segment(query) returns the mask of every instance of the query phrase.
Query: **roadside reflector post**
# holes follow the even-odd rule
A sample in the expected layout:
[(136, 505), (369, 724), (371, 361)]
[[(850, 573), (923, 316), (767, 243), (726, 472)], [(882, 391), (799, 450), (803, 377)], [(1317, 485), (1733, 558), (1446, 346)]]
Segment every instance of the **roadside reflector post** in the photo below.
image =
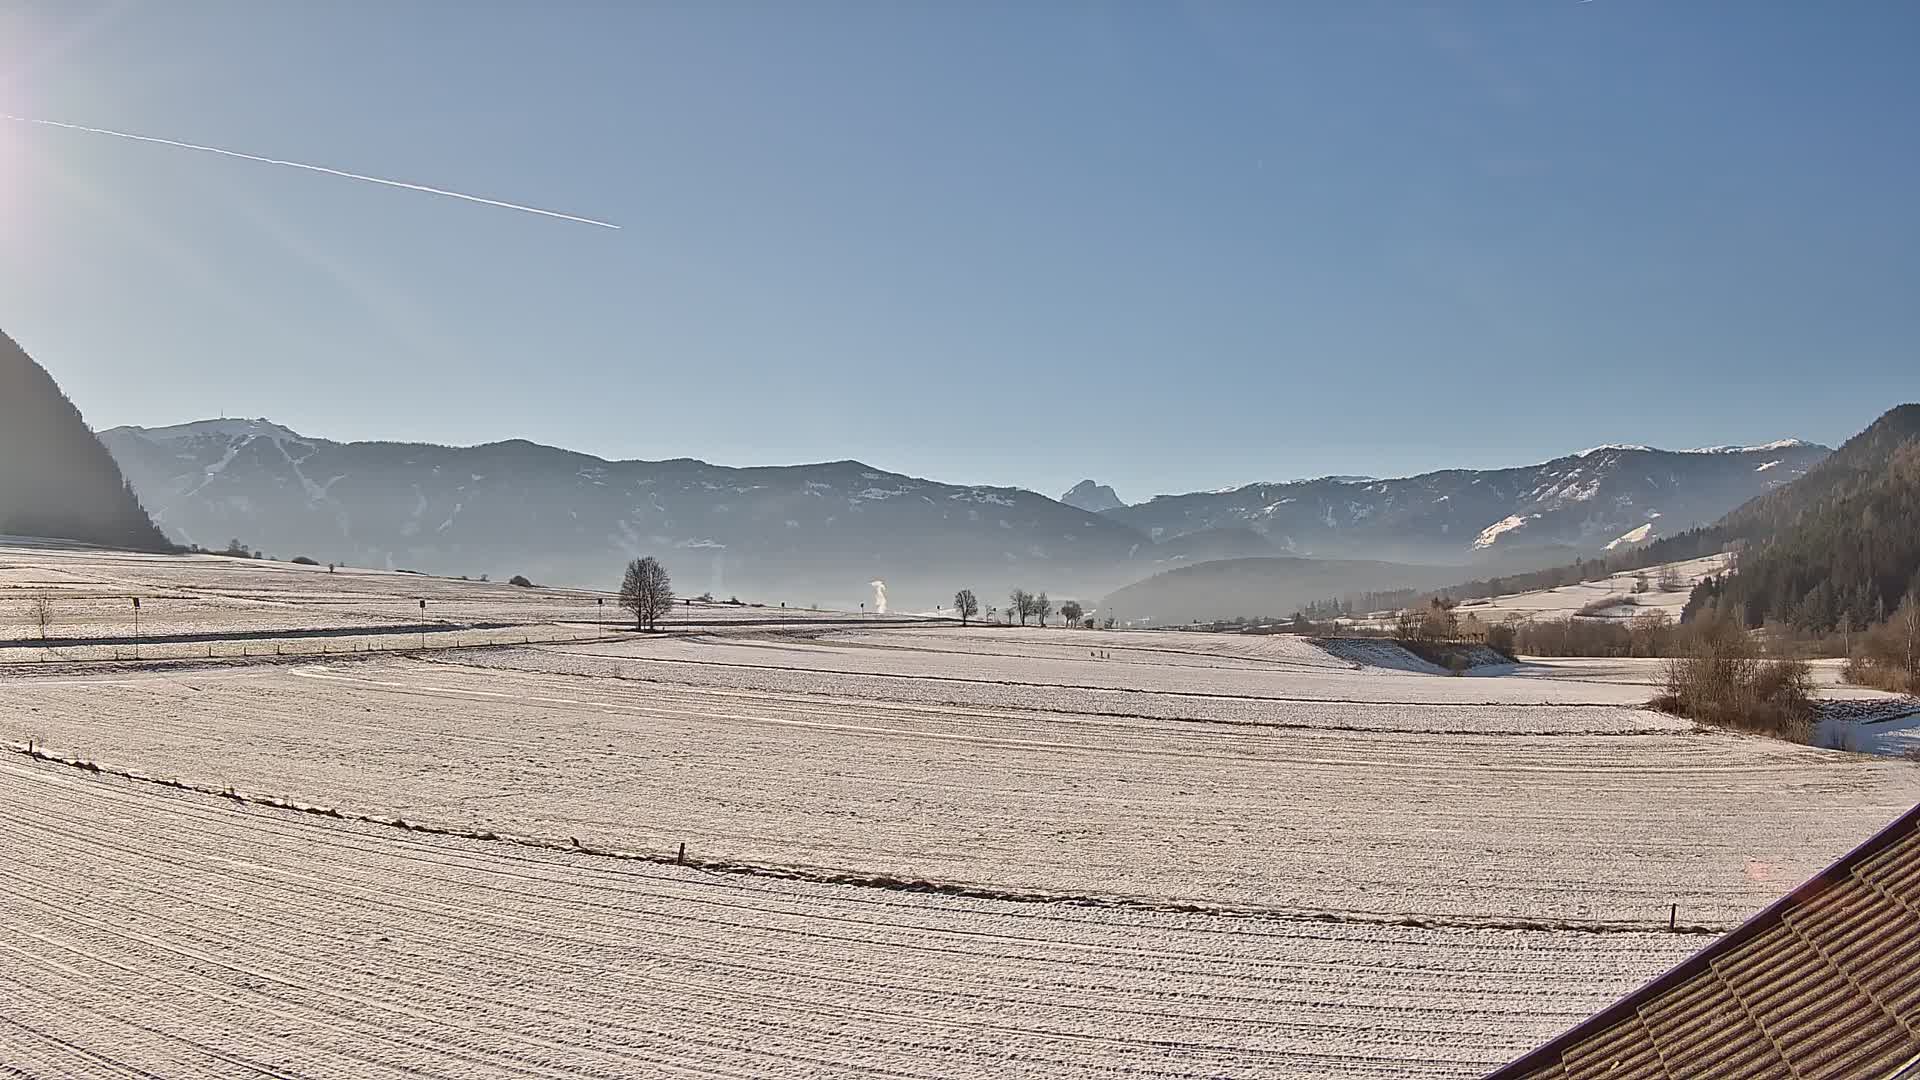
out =
[(680, 842), (676, 861), (677, 865), (685, 866), (685, 854), (686, 846), (684, 842)]
[(1671, 904), (1670, 908), (1669, 931), (1676, 930), (1677, 918), (1677, 904)]

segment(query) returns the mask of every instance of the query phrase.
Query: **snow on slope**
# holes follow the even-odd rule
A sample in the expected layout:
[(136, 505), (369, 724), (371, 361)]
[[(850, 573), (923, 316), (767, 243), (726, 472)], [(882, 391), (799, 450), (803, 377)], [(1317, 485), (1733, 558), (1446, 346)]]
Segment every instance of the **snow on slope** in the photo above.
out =
[(1483, 529), (1472, 545), (1476, 549), (1484, 549), (1496, 543), (1501, 536), (1511, 531), (1525, 526), (1529, 518), (1521, 515), (1511, 515)]
[(1653, 524), (1648, 522), (1624, 534), (1605, 545), (1605, 550), (1613, 550), (1621, 546), (1637, 544), (1646, 542), (1653, 535)]
[(1765, 452), (1801, 448), (1813, 445), (1805, 440), (1794, 438), (1787, 438), (1756, 445), (1741, 446), (1737, 445), (1724, 445), (1693, 448), (1679, 452), (1698, 454), (1732, 454)]
[[(1623, 615), (1660, 611), (1677, 620), (1694, 585), (1707, 576), (1725, 571), (1729, 557), (1718, 554), (1695, 559), (1649, 567), (1642, 571), (1623, 571), (1601, 580), (1465, 602), (1457, 610), (1462, 617), (1471, 613), (1484, 622), (1498, 622), (1508, 618), (1558, 619), (1573, 616), (1586, 604), (1613, 596), (1634, 596), (1634, 605), (1621, 607)], [(1660, 592), (1656, 586), (1644, 593), (1633, 594), (1640, 574), (1651, 584), (1658, 582), (1666, 565), (1674, 568), (1682, 586), (1674, 592)]]

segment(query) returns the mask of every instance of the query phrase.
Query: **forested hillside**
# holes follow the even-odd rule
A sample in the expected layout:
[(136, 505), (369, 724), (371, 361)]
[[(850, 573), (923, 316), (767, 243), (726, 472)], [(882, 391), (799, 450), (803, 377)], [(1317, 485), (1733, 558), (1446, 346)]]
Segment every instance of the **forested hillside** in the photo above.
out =
[(162, 550), (169, 546), (134, 496), (116, 464), (51, 377), (9, 337), (0, 332), (0, 534), (62, 538), (133, 549)]
[(1811, 633), (1860, 628), (1883, 620), (1920, 586), (1920, 405), (1908, 404), (1890, 411), (1798, 482), (1742, 506), (1716, 527), (1723, 539), (1748, 541), (1735, 573), (1702, 583), (1688, 604), (1688, 616), (1713, 607), (1739, 616), (1751, 627), (1774, 621)]

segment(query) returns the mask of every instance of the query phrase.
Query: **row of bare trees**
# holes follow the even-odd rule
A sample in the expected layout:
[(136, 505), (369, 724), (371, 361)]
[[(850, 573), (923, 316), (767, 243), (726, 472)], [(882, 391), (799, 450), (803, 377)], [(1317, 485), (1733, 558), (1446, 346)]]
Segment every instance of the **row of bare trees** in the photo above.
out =
[[(1010, 591), (1006, 615), (1010, 623), (1016, 618), (1023, 627), (1029, 618), (1035, 618), (1043, 627), (1056, 608), (1045, 591), (1034, 595), (1019, 587)], [(954, 609), (964, 625), (979, 617), (982, 611), (978, 598), (971, 589), (962, 589), (954, 595)], [(1080, 625), (1086, 611), (1078, 601), (1069, 600), (1060, 604), (1057, 610), (1067, 626)], [(996, 612), (990, 606), (985, 612), (990, 619)]]
[(1038, 618), (1040, 625), (1044, 626), (1048, 617), (1054, 612), (1054, 606), (1044, 590), (1038, 594), (1032, 594), (1021, 588), (1015, 588), (1010, 591), (1007, 612), (1009, 618), (1017, 617), (1021, 626), (1025, 626), (1030, 617)]

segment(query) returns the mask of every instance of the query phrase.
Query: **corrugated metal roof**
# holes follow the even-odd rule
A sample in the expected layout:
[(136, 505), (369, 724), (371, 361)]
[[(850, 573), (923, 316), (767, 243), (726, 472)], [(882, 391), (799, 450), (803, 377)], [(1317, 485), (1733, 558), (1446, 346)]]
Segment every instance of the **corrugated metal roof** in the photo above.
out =
[(1914, 808), (1842, 859), (1701, 952), (1568, 1032), (1488, 1076), (1487, 1080), (1691, 1080), (1695, 1078), (1767, 1078), (1773, 1080), (1920, 1080), (1920, 855), (1920, 807)]

